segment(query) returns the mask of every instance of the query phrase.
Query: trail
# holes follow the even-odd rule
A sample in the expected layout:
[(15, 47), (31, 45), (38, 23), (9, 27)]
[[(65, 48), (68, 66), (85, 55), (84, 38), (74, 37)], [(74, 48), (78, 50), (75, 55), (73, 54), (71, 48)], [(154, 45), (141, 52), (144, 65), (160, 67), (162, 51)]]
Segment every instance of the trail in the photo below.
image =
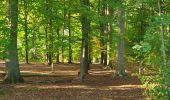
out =
[[(38, 64), (31, 64), (29, 65), (21, 64), (21, 71), (26, 83), (22, 84), (12, 85), (8, 85), (0, 84), (0, 91), (4, 90), (3, 91), (0, 95), (0, 100), (141, 100), (146, 99), (144, 94), (143, 96), (144, 88), (140, 87), (142, 86), (140, 80), (135, 76), (131, 76), (129, 72), (126, 77), (116, 77), (113, 79), (112, 75), (114, 71), (115, 70), (107, 70), (103, 69), (101, 65), (92, 65), (88, 75), (86, 76), (85, 81), (84, 83), (80, 83), (78, 80), (77, 73), (79, 69), (78, 64), (55, 64), (54, 67), (54, 73), (49, 72), (52, 69), (45, 64), (36, 63)], [(0, 66), (0, 70), (3, 71), (4, 69), (2, 63)], [(2, 75), (0, 75), (1, 80), (2, 79)], [(70, 80), (71, 78), (71, 81), (64, 81), (66, 80)], [(30, 81), (34, 83), (29, 83)], [(35, 75), (33, 76), (30, 75)]]

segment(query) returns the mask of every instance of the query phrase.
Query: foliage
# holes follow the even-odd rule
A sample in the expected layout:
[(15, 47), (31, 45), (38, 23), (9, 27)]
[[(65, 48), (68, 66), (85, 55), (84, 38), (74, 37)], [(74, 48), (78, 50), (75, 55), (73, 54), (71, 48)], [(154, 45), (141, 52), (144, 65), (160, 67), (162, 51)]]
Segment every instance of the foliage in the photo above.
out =
[[(91, 23), (89, 38), (90, 49), (89, 49), (92, 62), (99, 63), (101, 58), (101, 52), (106, 52), (109, 56), (108, 60), (115, 62), (117, 54), (117, 42), (120, 37), (117, 33), (119, 32), (119, 26), (117, 21), (118, 17), (118, 10), (120, 6), (120, 2), (117, 0), (91, 0), (90, 2), (89, 11), (87, 10), (87, 6), (81, 6), (80, 0), (27, 0), (26, 5), (24, 4), (24, 0), (19, 0), (19, 14), (18, 37), (18, 47), (19, 57), (20, 62), (24, 62), (26, 57), (25, 50), (27, 47), (30, 62), (43, 62), (47, 60), (47, 55), (49, 52), (52, 53), (54, 63), (56, 60), (58, 52), (59, 54), (60, 63), (62, 58), (64, 62), (68, 61), (69, 51), (69, 46), (71, 43), (72, 57), (73, 62), (79, 62), (81, 53), (82, 32), (81, 17), (80, 18), (81, 13), (85, 13), (88, 19), (90, 19)], [(161, 9), (162, 11), (159, 15), (158, 0), (125, 0), (124, 4), (126, 15), (125, 14), (126, 30), (126, 34), (122, 36), (125, 40), (125, 55), (128, 59), (133, 59), (136, 63), (141, 64), (144, 68), (145, 72), (142, 78), (143, 83), (145, 83), (147, 88), (147, 93), (151, 98), (156, 99), (168, 99), (168, 95), (170, 94), (168, 90), (170, 82), (168, 84), (167, 79), (170, 75), (169, 69), (170, 61), (170, 15), (169, 0), (161, 0)], [(0, 0), (0, 59), (6, 59), (6, 52), (9, 36), (9, 30), (7, 26), (6, 5), (4, 0)], [(163, 62), (163, 50), (166, 53), (167, 67), (164, 66)], [(103, 31), (108, 33), (103, 35), (101, 35), (101, 28), (102, 24), (108, 28)], [(27, 38), (28, 44), (26, 47), (25, 24), (27, 24), (27, 30), (28, 34)], [(105, 14), (102, 15), (101, 12), (102, 8), (105, 8)], [(25, 12), (27, 12), (27, 23), (25, 23)], [(108, 25), (111, 25), (112, 30), (109, 33)], [(163, 38), (164, 45), (162, 44), (162, 40), (161, 36), (163, 34), (164, 40)], [(111, 10), (113, 14), (109, 15), (109, 10)], [(68, 34), (71, 30), (71, 36)], [(105, 46), (110, 46), (109, 49)], [(145, 74), (150, 74), (146, 77)], [(162, 27), (163, 32), (160, 31)], [(103, 41), (104, 45), (101, 45)], [(52, 49), (50, 47), (52, 43)], [(152, 73), (149, 72), (150, 69)]]

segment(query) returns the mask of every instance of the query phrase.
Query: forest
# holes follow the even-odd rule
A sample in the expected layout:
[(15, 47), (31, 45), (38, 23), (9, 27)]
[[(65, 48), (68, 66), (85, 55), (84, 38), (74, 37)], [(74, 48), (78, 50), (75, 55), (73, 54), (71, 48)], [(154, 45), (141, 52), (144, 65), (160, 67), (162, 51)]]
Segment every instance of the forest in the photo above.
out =
[(0, 100), (75, 100), (170, 100), (170, 17), (170, 0), (0, 0)]

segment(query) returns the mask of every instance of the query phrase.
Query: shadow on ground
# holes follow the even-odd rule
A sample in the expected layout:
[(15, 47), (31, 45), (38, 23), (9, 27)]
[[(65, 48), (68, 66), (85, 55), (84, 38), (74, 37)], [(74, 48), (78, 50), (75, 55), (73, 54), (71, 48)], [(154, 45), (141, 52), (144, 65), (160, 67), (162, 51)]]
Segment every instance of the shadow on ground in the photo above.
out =
[[(84, 83), (80, 83), (78, 80), (77, 73), (79, 71), (79, 67), (78, 64), (55, 64), (54, 67), (54, 73), (51, 73), (51, 68), (45, 64), (37, 63), (35, 64), (28, 64), (30, 65), (21, 64), (21, 71), (26, 83), (22, 84), (12, 85), (8, 85), (0, 84), (0, 100), (142, 100), (146, 98), (143, 94), (144, 90), (145, 89), (141, 87), (141, 83), (137, 77), (133, 76), (131, 76), (129, 72), (125, 77), (118, 77), (112, 78), (113, 70), (104, 70), (101, 65), (92, 65), (88, 75), (86, 76), (85, 81)], [(4, 65), (1, 64), (0, 67), (1, 72), (0, 77), (1, 81), (3, 79), (2, 74), (4, 70)]]

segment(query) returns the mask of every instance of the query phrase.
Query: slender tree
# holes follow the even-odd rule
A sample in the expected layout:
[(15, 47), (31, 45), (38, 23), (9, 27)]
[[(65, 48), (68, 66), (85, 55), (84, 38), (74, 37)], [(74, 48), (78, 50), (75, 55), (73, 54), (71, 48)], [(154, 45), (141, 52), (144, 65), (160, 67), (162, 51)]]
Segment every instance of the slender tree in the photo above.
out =
[(89, 6), (88, 8), (89, 4), (89, 0), (80, 0), (81, 5), (82, 9), (87, 10), (82, 12), (81, 11), (81, 16), (82, 32), (82, 44), (81, 51), (80, 66), (80, 73), (79, 77), (81, 82), (83, 82), (85, 75), (87, 72), (89, 64), (88, 55), (89, 57), (88, 50), (88, 46), (89, 48), (88, 43), (88, 35), (90, 31), (90, 18), (89, 20), (87, 12), (89, 11)]
[[(100, 23), (100, 29), (101, 41), (100, 39), (101, 45), (101, 64), (105, 65), (106, 67), (107, 63), (107, 41), (106, 43), (108, 36), (107, 38), (108, 32), (108, 22), (106, 20), (101, 20)], [(100, 6), (100, 15), (102, 19), (105, 19), (103, 18), (107, 19), (108, 10), (107, 7), (108, 9), (107, 4), (107, 0), (101, 0), (100, 2), (99, 0)]]
[[(60, 61), (59, 52), (60, 54), (59, 49), (59, 47), (57, 47), (57, 48), (56, 61), (56, 63), (59, 63)], [(61, 29), (57, 28), (57, 40), (59, 40), (60, 36), (59, 32), (60, 30)]]
[(24, 0), (24, 25), (25, 39), (25, 59), (27, 65), (29, 63), (28, 54), (28, 0)]
[[(72, 37), (71, 30), (71, 13), (69, 8), (68, 18), (69, 22), (68, 24), (69, 34), (69, 54), (68, 63), (72, 63), (72, 46), (71, 35)], [(69, 3), (70, 5), (70, 2)], [(70, 6), (69, 5), (69, 7), (70, 7)]]

